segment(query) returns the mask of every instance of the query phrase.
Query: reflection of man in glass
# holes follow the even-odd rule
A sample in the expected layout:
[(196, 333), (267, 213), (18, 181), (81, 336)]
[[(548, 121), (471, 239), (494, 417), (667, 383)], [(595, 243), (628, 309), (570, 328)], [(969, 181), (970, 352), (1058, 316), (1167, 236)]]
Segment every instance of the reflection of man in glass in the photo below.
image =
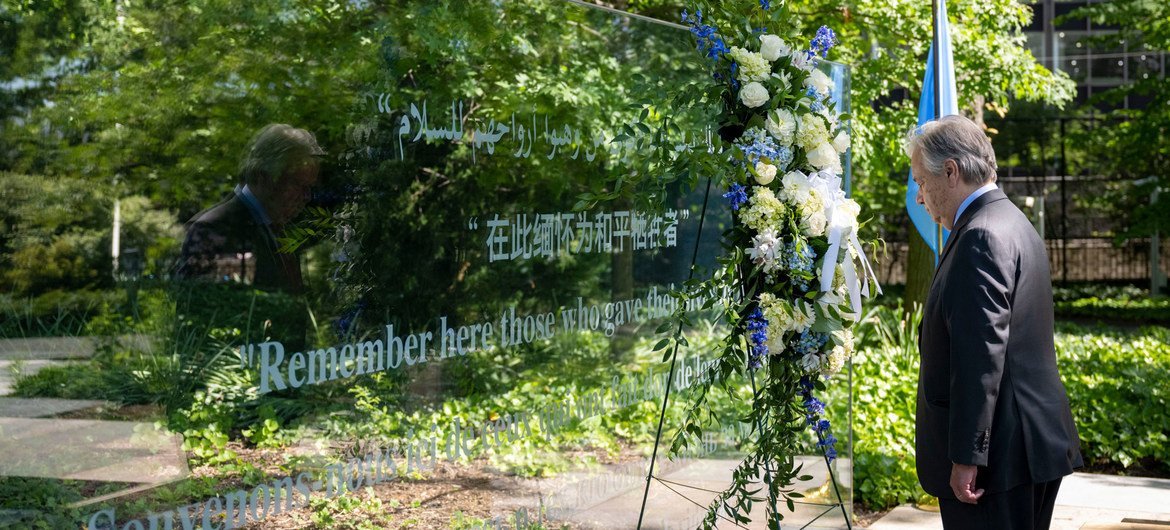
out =
[(279, 252), (277, 238), (282, 236), (285, 226), (301, 212), (309, 200), (311, 188), (317, 183), (319, 168), (318, 157), (325, 154), (310, 132), (283, 124), (270, 124), (256, 133), (241, 164), (242, 182), (228, 199), (198, 214), (189, 221), (177, 271), (178, 277), (216, 281), (243, 281), (263, 290), (300, 294), (303, 290), (299, 261), (295, 254)]

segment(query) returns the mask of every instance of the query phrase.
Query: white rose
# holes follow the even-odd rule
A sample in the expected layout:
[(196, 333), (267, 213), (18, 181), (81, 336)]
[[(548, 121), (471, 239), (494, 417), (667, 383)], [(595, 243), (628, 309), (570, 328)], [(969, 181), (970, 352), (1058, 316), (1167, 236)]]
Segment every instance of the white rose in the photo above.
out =
[(743, 86), (740, 92), (740, 98), (744, 105), (750, 108), (756, 108), (766, 103), (770, 98), (768, 91), (762, 84), (753, 81)]
[(812, 88), (822, 97), (828, 96), (834, 87), (834, 81), (820, 70), (811, 70), (809, 77), (805, 79), (804, 84), (805, 88)]
[(849, 148), (850, 144), (850, 138), (844, 131), (840, 131), (832, 142), (834, 148), (837, 152), (842, 153), (846, 152)]
[(761, 46), (760, 53), (767, 61), (772, 62), (783, 56), (789, 55), (791, 51), (790, 47), (781, 39), (777, 35), (766, 34), (760, 36)]
[(783, 147), (791, 146), (794, 140), (794, 135), (796, 124), (796, 119), (792, 112), (786, 109), (778, 109), (768, 114), (765, 124), (765, 128)]
[(860, 213), (860, 206), (854, 199), (845, 199), (837, 204), (836, 210), (841, 212), (848, 220), (851, 220), (852, 224), (856, 225), (856, 219)]
[(803, 218), (802, 226), (804, 234), (810, 237), (815, 237), (824, 236), (827, 223), (824, 209), (813, 211)]
[(835, 174), (840, 174), (841, 170), (840, 159), (840, 155), (833, 145), (828, 142), (824, 142), (811, 151), (807, 153), (808, 163), (821, 170), (831, 172)]
[(774, 180), (777, 172), (777, 166), (758, 161), (755, 167), (756, 173), (756, 181), (761, 185), (766, 186)]

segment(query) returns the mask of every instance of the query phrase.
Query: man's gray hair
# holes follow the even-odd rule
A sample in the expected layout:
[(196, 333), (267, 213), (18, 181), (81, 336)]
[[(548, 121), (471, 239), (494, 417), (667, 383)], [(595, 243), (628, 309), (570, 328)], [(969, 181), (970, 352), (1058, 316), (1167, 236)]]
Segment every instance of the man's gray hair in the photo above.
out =
[(241, 177), (246, 184), (254, 185), (267, 176), (274, 184), (290, 169), (298, 167), (314, 158), (325, 154), (311, 133), (303, 129), (298, 129), (286, 124), (269, 124), (255, 134), (241, 163), (240, 171)]
[(955, 115), (949, 115), (923, 124), (906, 136), (905, 150), (908, 156), (912, 156), (915, 151), (919, 152), (924, 166), (934, 175), (941, 175), (944, 171), (944, 160), (954, 160), (964, 181), (969, 184), (982, 185), (995, 180), (997, 167), (994, 151), (989, 140), (981, 127), (966, 117)]

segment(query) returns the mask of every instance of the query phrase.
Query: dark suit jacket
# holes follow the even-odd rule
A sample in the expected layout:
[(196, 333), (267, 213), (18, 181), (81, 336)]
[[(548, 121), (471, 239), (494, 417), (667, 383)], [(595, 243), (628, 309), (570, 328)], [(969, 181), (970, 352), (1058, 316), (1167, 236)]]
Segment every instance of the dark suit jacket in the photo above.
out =
[(926, 492), (941, 498), (955, 498), (949, 484), (952, 463), (980, 466), (976, 485), (994, 494), (1022, 484), (1046, 482), (1069, 474), (1082, 464), (1078, 437), (1057, 367), (1054, 344), (1053, 301), (1049, 265), (1044, 244), (1024, 214), (997, 188), (974, 200), (959, 218), (943, 252), (927, 299), (920, 331), (920, 371), (917, 405), (916, 457), (919, 480)]
[(240, 197), (234, 193), (230, 198), (198, 214), (188, 222), (187, 233), (182, 246), (180, 260), (176, 271), (179, 278), (215, 281), (242, 281), (264, 291), (280, 291), (295, 295), (304, 291), (297, 255), (278, 253), (279, 246), (272, 231), (257, 220)]

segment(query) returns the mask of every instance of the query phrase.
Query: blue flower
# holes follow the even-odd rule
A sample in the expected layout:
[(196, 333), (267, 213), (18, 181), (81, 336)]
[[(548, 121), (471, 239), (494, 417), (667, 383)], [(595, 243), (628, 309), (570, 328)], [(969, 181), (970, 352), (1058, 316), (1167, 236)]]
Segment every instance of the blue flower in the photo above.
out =
[(694, 15), (689, 14), (684, 10), (682, 13), (682, 21), (690, 25), (690, 31), (695, 36), (697, 43), (697, 50), (704, 53), (708, 57), (714, 59), (720, 55), (730, 51), (723, 39), (717, 35), (717, 29), (713, 26), (702, 23), (702, 11), (697, 9)]
[(802, 376), (800, 383), (800, 392), (803, 398), (803, 402), (806, 412), (806, 421), (818, 435), (819, 440), (816, 445), (824, 450), (825, 457), (831, 462), (836, 459), (838, 455), (835, 446), (838, 440), (830, 431), (831, 425), (829, 420), (819, 418), (825, 413), (825, 404), (812, 395), (815, 385), (812, 378), (808, 376)]
[(827, 342), (829, 338), (828, 334), (806, 330), (793, 340), (790, 345), (794, 353), (798, 358), (810, 354), (819, 352)]
[(766, 344), (767, 340), (767, 334), (766, 330), (768, 325), (767, 319), (763, 315), (762, 310), (757, 306), (748, 316), (746, 320), (746, 325), (750, 332), (749, 339), (751, 346), (748, 363), (749, 368), (753, 370), (760, 368), (764, 358), (768, 356), (769, 350)]
[(812, 248), (807, 244), (798, 244), (795, 240), (786, 244), (785, 252), (788, 256), (787, 266), (790, 272), (790, 281), (791, 285), (801, 291), (808, 291), (810, 280), (814, 266), (815, 254)]
[(770, 9), (770, 0), (759, 0), (759, 3), (762, 9), (766, 10)]
[(837, 43), (836, 36), (832, 29), (827, 26), (821, 26), (810, 43), (810, 53), (819, 53), (822, 57), (827, 56), (828, 51)]
[(805, 408), (808, 414), (818, 416), (824, 413), (825, 409), (825, 404), (816, 398), (808, 394), (804, 401)]
[(722, 195), (724, 198), (728, 199), (730, 205), (732, 209), (737, 211), (741, 205), (747, 202), (748, 198), (744, 186), (737, 183), (732, 185), (728, 192)]
[(710, 41), (707, 53), (707, 57), (713, 59), (717, 58), (718, 56), (729, 52), (730, 50), (721, 37), (716, 36), (715, 38)]
[(747, 167), (753, 167), (762, 158), (766, 158), (782, 172), (793, 162), (793, 153), (791, 148), (777, 145), (774, 138), (758, 128), (752, 128), (747, 131), (737, 144), (747, 162)]

